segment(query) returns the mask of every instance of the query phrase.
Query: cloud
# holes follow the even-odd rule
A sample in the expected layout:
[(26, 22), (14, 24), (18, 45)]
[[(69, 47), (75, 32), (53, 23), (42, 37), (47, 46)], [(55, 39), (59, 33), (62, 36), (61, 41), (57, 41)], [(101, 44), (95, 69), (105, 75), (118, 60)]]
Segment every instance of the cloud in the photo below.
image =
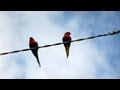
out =
[[(73, 46), (71, 46), (71, 55), (69, 60), (67, 60), (65, 55), (64, 48), (63, 46), (51, 47), (52, 48), (41, 49), (39, 50), (39, 54), (42, 65), (42, 69), (47, 73), (48, 78), (53, 78), (51, 79), (58, 78), (90, 78), (94, 77), (95, 70), (94, 67), (94, 60), (91, 59), (95, 57), (96, 56), (92, 55), (93, 53), (83, 50), (85, 49), (80, 48), (79, 44), (75, 43), (77, 44), (73, 44)], [(65, 31), (70, 31), (74, 33), (75, 31), (78, 26), (78, 24), (76, 22), (76, 18), (74, 18), (67, 23), (66, 22), (66, 27), (61, 29), (61, 26), (55, 25), (55, 23), (52, 23), (48, 17), (44, 17), (48, 15), (46, 15), (42, 13), (39, 17), (41, 17), (41, 18), (37, 19), (39, 18), (35, 15), (38, 13), (34, 13), (34, 20), (36, 21), (29, 21), (26, 23), (33, 26), (31, 27), (35, 29), (32, 31), (30, 27), (28, 27), (31, 32), (37, 35), (34, 36), (37, 38), (36, 36), (39, 35), (39, 39), (37, 39), (39, 43), (46, 42), (42, 44), (46, 44), (53, 43), (57, 41), (60, 42)], [(87, 43), (86, 46), (87, 47), (89, 51), (94, 51), (93, 46)], [(25, 18), (30, 18), (33, 16), (27, 16), (27, 13)], [(85, 57), (88, 55), (92, 56), (90, 57)], [(39, 21), (43, 21), (41, 22), (43, 23), (38, 23)], [(32, 75), (31, 77), (37, 77), (33, 75)], [(40, 40), (40, 38), (44, 37), (44, 38)], [(40, 28), (40, 30), (38, 30), (36, 29)], [(38, 32), (37, 34), (35, 31), (35, 30)], [(84, 46), (86, 45), (82, 45), (80, 46)], [(86, 55), (86, 51), (88, 54)], [(36, 72), (34, 69), (34, 73)], [(73, 38), (74, 36), (74, 34), (73, 33)], [(37, 76), (39, 74), (38, 72)], [(96, 52), (98, 53), (97, 50)], [(40, 19), (42, 18), (42, 20)], [(28, 30), (27, 28), (26, 30)], [(91, 70), (91, 74), (90, 72)], [(32, 71), (31, 73), (33, 73)], [(29, 75), (31, 75), (30, 73)], [(37, 25), (38, 24), (40, 25)], [(33, 31), (35, 32), (32, 32)]]
[[(7, 14), (10, 12), (1, 12), (0, 15), (0, 20), (1, 18), (0, 25), (0, 42), (1, 40), (0, 44), (1, 48), (0, 46), (0, 52), (11, 51), (13, 50), (22, 48), (20, 44), (20, 42), (18, 38), (18, 37), (20, 33), (19, 33), (14, 30), (15, 28), (14, 18), (12, 19), (13, 18), (9, 15)], [(12, 78), (16, 78), (14, 77), (20, 78), (22, 73), (25, 70), (21, 68), (19, 64), (16, 63), (21, 59), (20, 56), (21, 55), (13, 54), (15, 55), (11, 55), (1, 56), (0, 59), (0, 70), (1, 72), (0, 77), (1, 79), (8, 78), (6, 79)], [(24, 78), (23, 76), (22, 78)], [(16, 42), (17, 41), (19, 42)]]
[[(109, 56), (113, 54), (113, 56), (117, 54), (118, 52), (115, 54), (111, 53), (109, 49), (114, 47), (114, 43), (113, 45), (111, 44), (115, 38), (111, 37), (107, 37), (105, 38), (90, 40), (79, 42), (72, 43), (70, 50), (70, 54), (69, 59), (66, 59), (66, 55), (65, 53), (64, 46), (63, 45), (47, 48), (43, 48), (39, 49), (39, 57), (42, 67), (40, 69), (35, 58), (30, 51), (18, 53), (10, 55), (2, 56), (0, 58), (1, 59), (0, 64), (0, 69), (1, 73), (0, 78), (15, 78), (46, 79), (68, 79), (91, 78), (117, 78), (120, 76), (119, 75), (112, 64), (111, 66), (109, 59), (110, 60)], [(62, 42), (62, 38), (64, 34), (66, 31), (70, 31), (72, 34), (72, 39), (76, 39), (93, 35), (104, 33), (113, 30), (111, 29), (120, 28), (117, 26), (119, 26), (117, 21), (118, 17), (116, 18), (114, 17), (118, 15), (114, 12), (77, 12), (79, 13), (73, 12), (53, 12), (39, 11), (41, 12), (36, 11), (32, 12), (28, 11), (18, 12), (12, 11), (14, 12), (1, 12), (0, 17), (1, 19), (0, 26), (1, 33), (0, 38), (2, 47), (0, 48), (0, 52), (26, 48), (30, 48), (28, 47), (29, 37), (32, 37), (31, 36), (35, 38), (39, 44), (39, 46), (50, 44), (58, 42)], [(120, 47), (118, 46), (117, 45), (116, 50)], [(118, 55), (117, 58), (119, 58)], [(118, 67), (117, 70), (119, 70)]]

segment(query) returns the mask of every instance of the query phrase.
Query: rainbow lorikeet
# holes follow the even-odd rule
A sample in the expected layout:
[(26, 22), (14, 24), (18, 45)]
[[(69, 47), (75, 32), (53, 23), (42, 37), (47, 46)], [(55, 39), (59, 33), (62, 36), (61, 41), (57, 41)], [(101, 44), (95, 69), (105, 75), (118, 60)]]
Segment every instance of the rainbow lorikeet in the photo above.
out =
[[(29, 46), (33, 54), (36, 58), (39, 65), (41, 67), (39, 60), (38, 53), (38, 43), (32, 38), (34, 37), (30, 37), (29, 44)], [(31, 49), (34, 48), (36, 49)]]
[[(72, 34), (70, 32), (66, 32), (63, 37), (62, 40), (64, 44), (65, 49), (67, 58), (68, 58), (70, 49), (71, 41), (72, 39), (70, 35)], [(68, 43), (65, 43), (66, 42)]]

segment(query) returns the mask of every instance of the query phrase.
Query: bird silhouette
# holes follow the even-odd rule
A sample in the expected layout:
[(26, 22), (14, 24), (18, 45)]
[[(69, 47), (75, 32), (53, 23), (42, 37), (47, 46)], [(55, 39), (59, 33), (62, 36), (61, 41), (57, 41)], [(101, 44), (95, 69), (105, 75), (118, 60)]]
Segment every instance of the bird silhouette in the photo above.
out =
[[(62, 40), (64, 44), (65, 49), (67, 58), (69, 57), (69, 53), (71, 44), (71, 41), (72, 39), (70, 35), (72, 34), (70, 32), (66, 32), (63, 37)], [(67, 43), (66, 44), (66, 42), (67, 42)]]
[[(33, 37), (30, 37), (29, 44), (29, 46), (33, 54), (36, 58), (39, 65), (41, 68), (41, 65), (39, 61), (38, 52), (38, 45), (37, 41), (34, 40)], [(33, 49), (34, 48), (36, 49)]]

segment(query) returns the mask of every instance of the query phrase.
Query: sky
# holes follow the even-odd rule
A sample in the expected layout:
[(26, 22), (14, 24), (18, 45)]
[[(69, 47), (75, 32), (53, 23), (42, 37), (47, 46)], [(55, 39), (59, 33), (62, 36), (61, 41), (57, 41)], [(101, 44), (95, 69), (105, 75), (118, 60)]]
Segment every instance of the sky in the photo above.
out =
[[(97, 38), (95, 39), (72, 43), (70, 49), (70, 54), (67, 60), (66, 55), (63, 44), (57, 46), (46, 48), (40, 48), (38, 52), (41, 65), (41, 69), (31, 51), (22, 52), (0, 56), (0, 79), (119, 79), (120, 77), (120, 53), (119, 55), (120, 47), (120, 34), (112, 36)], [(56, 43), (58, 42), (62, 42), (62, 38), (65, 32), (71, 32), (72, 40), (105, 33), (115, 30), (120, 30), (120, 23), (119, 25), (120, 18), (120, 11), (1, 11), (0, 14), (0, 53), (4, 52), (17, 50), (22, 49), (29, 48), (29, 38), (32, 37), (38, 42), (39, 46)]]

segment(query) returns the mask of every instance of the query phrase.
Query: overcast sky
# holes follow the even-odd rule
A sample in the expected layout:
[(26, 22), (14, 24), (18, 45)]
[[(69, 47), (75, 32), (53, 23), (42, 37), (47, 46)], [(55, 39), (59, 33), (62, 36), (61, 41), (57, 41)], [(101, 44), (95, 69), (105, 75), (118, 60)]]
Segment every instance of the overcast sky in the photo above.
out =
[[(39, 57), (41, 65), (40, 69), (36, 59), (30, 51), (23, 52), (1, 56), (0, 57), (0, 78), (3, 79), (92, 79), (111, 78), (109, 79), (116, 78), (120, 78), (120, 42), (119, 44), (120, 38), (120, 34), (113, 36), (105, 37), (79, 42), (75, 42), (71, 44), (70, 53), (69, 57), (67, 60), (65, 51), (63, 45), (55, 46), (56, 47), (43, 48), (39, 49)], [(68, 31), (71, 32), (71, 36), (73, 40), (76, 39), (90, 36), (100, 34), (106, 33), (111, 31), (120, 29), (120, 12), (116, 11), (73, 11), (69, 12), (55, 11), (50, 11), (46, 12), (42, 11), (10, 11), (6, 12), (1, 11), (0, 14), (0, 53), (10, 51), (22, 49), (29, 48), (29, 38), (32, 37), (38, 42), (39, 46), (61, 42), (63, 37), (64, 33)]]

